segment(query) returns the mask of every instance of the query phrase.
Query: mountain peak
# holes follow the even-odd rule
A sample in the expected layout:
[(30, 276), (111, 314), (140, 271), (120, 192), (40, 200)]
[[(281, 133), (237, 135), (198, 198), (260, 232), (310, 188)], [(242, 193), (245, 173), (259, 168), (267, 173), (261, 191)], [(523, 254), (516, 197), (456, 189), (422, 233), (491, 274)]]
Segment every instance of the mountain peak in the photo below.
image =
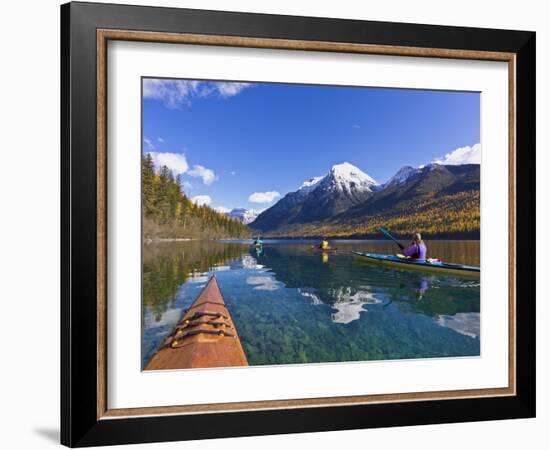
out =
[(437, 162), (431, 162), (431, 163), (419, 166), (419, 169), (424, 170), (433, 170), (444, 167), (444, 165)]
[(421, 168), (417, 169), (411, 166), (404, 166), (384, 184), (384, 188), (385, 187), (398, 184), (402, 184), (406, 182), (410, 177), (419, 172)]
[(379, 184), (378, 182), (355, 166), (347, 162), (344, 162), (339, 164), (333, 165), (330, 171), (330, 175), (334, 178), (351, 182), (361, 185), (362, 184), (375, 186)]
[(262, 231), (275, 229), (282, 226), (322, 220), (345, 211), (351, 207), (362, 203), (375, 192), (379, 189), (378, 183), (368, 175), (348, 162), (334, 165), (326, 175), (312, 178), (304, 182), (297, 191), (288, 193), (276, 203), (258, 216), (256, 220), (252, 223), (252, 227)]
[(331, 171), (336, 172), (347, 172), (355, 170), (361, 170), (352, 164), (347, 162), (343, 162), (343, 163), (333, 165), (331, 169)]

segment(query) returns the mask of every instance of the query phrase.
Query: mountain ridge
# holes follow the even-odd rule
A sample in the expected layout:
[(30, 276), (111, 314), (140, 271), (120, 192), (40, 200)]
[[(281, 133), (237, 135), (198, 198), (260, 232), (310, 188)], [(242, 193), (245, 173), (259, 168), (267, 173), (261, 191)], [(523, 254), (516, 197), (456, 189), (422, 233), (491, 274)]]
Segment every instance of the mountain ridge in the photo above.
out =
[(378, 225), (388, 227), (397, 232), (409, 235), (413, 230), (433, 235), (466, 235), (474, 237), (479, 236), (479, 212), (480, 168), (479, 164), (447, 165), (432, 163), (418, 168), (404, 166), (384, 184), (379, 184), (364, 172), (348, 163), (335, 165), (324, 177), (317, 177), (303, 183), (297, 191), (288, 193), (277, 203), (260, 214), (249, 226), (256, 231), (279, 237), (334, 236), (343, 237), (376, 234)]

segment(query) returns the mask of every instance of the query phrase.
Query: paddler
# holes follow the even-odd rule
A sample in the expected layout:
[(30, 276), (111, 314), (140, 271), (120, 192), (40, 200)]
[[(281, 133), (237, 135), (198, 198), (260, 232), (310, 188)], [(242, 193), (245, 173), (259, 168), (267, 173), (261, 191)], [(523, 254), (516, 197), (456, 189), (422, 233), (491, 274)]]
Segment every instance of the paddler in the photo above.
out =
[(409, 258), (421, 260), (425, 260), (427, 255), (427, 247), (423, 241), (420, 233), (414, 233), (411, 243), (409, 247), (403, 250), (403, 254)]
[(323, 238), (321, 243), (320, 248), (323, 250), (327, 250), (329, 247), (329, 243), (326, 238)]
[(263, 243), (263, 242), (260, 237), (261, 236), (257, 236), (255, 240), (254, 241), (253, 245), (256, 247), (261, 247)]

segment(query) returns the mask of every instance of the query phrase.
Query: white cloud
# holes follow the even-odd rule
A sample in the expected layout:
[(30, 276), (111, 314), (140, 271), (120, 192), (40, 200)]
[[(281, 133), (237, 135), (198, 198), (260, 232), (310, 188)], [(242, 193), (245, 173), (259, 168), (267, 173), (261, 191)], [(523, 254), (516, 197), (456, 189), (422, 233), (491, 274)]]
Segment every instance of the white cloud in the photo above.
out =
[(233, 176), (237, 175), (236, 174), (236, 171), (230, 171), (229, 174)]
[(227, 213), (231, 211), (231, 209), (223, 206), (219, 206), (215, 208), (214, 208), (217, 212), (222, 213)]
[(143, 97), (162, 101), (167, 107), (176, 108), (181, 104), (190, 104), (187, 100), (194, 90), (196, 85), (198, 82), (179, 80), (149, 79), (143, 79)]
[(168, 153), (152, 152), (148, 152), (151, 156), (156, 167), (159, 168), (163, 166), (167, 166), (175, 175), (179, 175), (187, 172), (189, 167), (186, 158), (184, 154), (166, 152)]
[(204, 185), (210, 185), (218, 179), (214, 171), (205, 167), (201, 165), (194, 165), (192, 170), (187, 171), (187, 175), (194, 177), (198, 177), (202, 178)]
[(275, 198), (280, 197), (280, 194), (276, 191), (269, 191), (265, 192), (256, 192), (250, 195), (248, 199), (249, 202), (258, 203), (268, 203), (272, 202)]
[(146, 146), (146, 150), (148, 151), (151, 150), (155, 150), (155, 147), (151, 140), (147, 139), (149, 138), (144, 138), (144, 142)]
[(165, 143), (165, 140), (161, 137), (157, 137), (157, 141), (161, 143)]
[(482, 144), (478, 143), (470, 147), (471, 146), (467, 146), (458, 148), (451, 152), (446, 154), (443, 158), (437, 158), (432, 161), (432, 163), (447, 165), (477, 164), (481, 164), (481, 145)]
[(208, 82), (192, 80), (143, 79), (143, 97), (162, 101), (165, 106), (174, 109), (183, 106), (191, 106), (191, 99), (198, 98), (213, 97), (228, 98), (238, 94), (251, 85), (248, 83), (224, 82)]
[(248, 83), (224, 82), (219, 82), (217, 83), (212, 83), (216, 85), (215, 88), (221, 97), (225, 98), (234, 96), (238, 94), (245, 89), (251, 85)]
[(200, 195), (193, 197), (192, 200), (195, 204), (199, 206), (206, 205), (210, 205), (212, 201), (211, 197), (207, 195)]
[[(160, 152), (147, 152), (151, 155), (154, 164), (157, 169), (163, 166), (167, 166), (175, 175), (185, 174), (192, 177), (201, 178), (205, 185), (210, 185), (219, 178), (218, 177), (213, 170), (207, 168), (201, 165), (193, 165), (193, 169), (189, 170), (189, 165), (184, 153)], [(183, 181), (182, 186), (189, 189), (193, 187), (189, 181)]]

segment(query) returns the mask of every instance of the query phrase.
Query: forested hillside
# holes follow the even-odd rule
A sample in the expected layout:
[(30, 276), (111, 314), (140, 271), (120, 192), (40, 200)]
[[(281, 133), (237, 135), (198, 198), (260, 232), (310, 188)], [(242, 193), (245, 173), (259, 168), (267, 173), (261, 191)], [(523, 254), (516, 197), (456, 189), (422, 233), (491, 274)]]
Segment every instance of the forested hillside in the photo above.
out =
[(159, 170), (155, 170), (152, 157), (148, 154), (142, 156), (142, 200), (143, 222), (143, 239), (178, 239), (193, 238), (208, 239), (231, 238), (249, 238), (251, 233), (248, 227), (237, 220), (233, 220), (224, 214), (218, 212), (207, 206), (199, 206), (193, 203), (182, 191), (180, 180), (166, 166), (162, 166)]
[(479, 238), (480, 222), (479, 191), (473, 190), (429, 198), (425, 198), (413, 203), (403, 202), (399, 203), (392, 208), (373, 215), (348, 219), (338, 218), (332, 221), (316, 222), (285, 227), (269, 234), (273, 236), (300, 237), (325, 236), (335, 238), (372, 237), (380, 236), (379, 227), (389, 228), (396, 237), (408, 238), (414, 232), (420, 232), (426, 237)]

